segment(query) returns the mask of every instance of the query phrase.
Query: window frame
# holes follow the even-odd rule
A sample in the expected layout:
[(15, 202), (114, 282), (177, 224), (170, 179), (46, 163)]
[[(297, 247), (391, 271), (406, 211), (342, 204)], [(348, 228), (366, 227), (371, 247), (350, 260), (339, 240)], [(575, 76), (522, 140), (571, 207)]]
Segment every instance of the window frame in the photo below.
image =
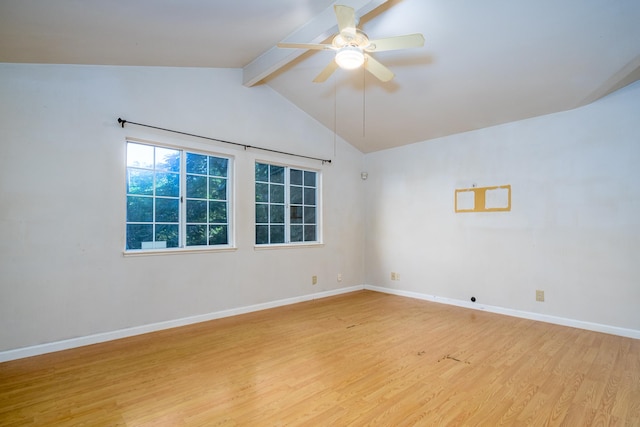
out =
[[(156, 148), (179, 151), (180, 158), (178, 196), (179, 203), (178, 224), (178, 247), (131, 249), (127, 248), (128, 227), (132, 221), (128, 221), (128, 202), (125, 203), (124, 224), (124, 248), (123, 252), (125, 256), (148, 255), (158, 255), (176, 253), (224, 252), (237, 249), (235, 245), (235, 157), (229, 154), (213, 151), (206, 149), (168, 143), (162, 143), (134, 138), (126, 138), (124, 147), (125, 155), (125, 185), (124, 192), (126, 201), (129, 197), (128, 186), (129, 173), (128, 154), (129, 143), (148, 146)], [(194, 173), (187, 173), (187, 153), (225, 159), (227, 160), (226, 187), (227, 243), (214, 245), (187, 245), (187, 202), (193, 197), (187, 197), (187, 176)], [(157, 224), (154, 218), (149, 224)], [(208, 219), (206, 225), (211, 224)], [(157, 197), (154, 192), (153, 198)]]
[[(254, 243), (254, 250), (300, 247), (317, 247), (323, 245), (322, 208), (322, 170), (311, 167), (260, 159), (255, 159), (253, 171), (253, 203), (254, 207), (253, 212), (254, 231), (253, 235)], [(284, 218), (285, 235), (284, 242), (272, 243), (257, 243), (257, 229), (258, 225), (270, 225), (272, 222), (264, 223), (257, 223), (257, 204), (264, 204), (271, 206), (271, 202), (258, 202), (256, 199), (257, 195), (256, 184), (261, 183), (268, 183), (264, 181), (258, 181), (256, 175), (256, 169), (258, 164), (280, 167), (284, 168), (284, 205), (285, 207)], [(291, 241), (291, 201), (290, 194), (292, 186), (296, 187), (307, 188), (304, 184), (304, 172), (313, 172), (315, 175), (315, 219), (316, 239), (312, 241)], [(291, 170), (299, 170), (303, 172), (302, 185), (291, 184)], [(293, 205), (300, 206), (304, 209), (305, 204), (292, 203)]]

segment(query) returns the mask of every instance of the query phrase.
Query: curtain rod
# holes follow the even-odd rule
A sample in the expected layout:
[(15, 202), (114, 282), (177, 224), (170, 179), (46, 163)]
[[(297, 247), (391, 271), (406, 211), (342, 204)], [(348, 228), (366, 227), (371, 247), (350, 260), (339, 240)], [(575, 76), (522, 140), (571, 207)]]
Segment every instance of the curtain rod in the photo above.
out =
[(180, 131), (159, 127), (130, 121), (120, 118), (116, 119), (123, 129), (125, 124), (130, 124), (150, 128), (173, 133), (204, 139), (223, 143), (242, 147), (245, 149), (254, 149), (274, 153), (287, 155), (297, 157), (320, 161), (323, 163), (331, 163), (331, 160), (297, 154), (293, 153), (275, 150), (267, 148), (257, 147), (245, 144), (225, 140), (208, 137)]

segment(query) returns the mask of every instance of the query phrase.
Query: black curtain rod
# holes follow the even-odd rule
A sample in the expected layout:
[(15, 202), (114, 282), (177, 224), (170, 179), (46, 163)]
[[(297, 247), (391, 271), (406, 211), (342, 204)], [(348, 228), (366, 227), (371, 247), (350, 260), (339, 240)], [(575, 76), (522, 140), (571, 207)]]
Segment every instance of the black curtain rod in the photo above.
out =
[(169, 132), (189, 136), (233, 145), (242, 147), (245, 149), (254, 149), (274, 153), (281, 154), (303, 158), (320, 161), (323, 163), (331, 163), (331, 159), (325, 159), (302, 155), (281, 151), (265, 148), (257, 147), (245, 144), (208, 137), (189, 133), (155, 126), (139, 123), (128, 121), (118, 117), (118, 121), (123, 129), (126, 123)]

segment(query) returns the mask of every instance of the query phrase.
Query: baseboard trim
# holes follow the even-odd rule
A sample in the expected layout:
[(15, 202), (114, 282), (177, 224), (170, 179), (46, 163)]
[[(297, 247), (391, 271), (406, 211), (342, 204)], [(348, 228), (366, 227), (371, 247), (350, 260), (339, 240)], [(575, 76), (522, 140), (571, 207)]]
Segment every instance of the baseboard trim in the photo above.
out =
[(640, 339), (640, 331), (601, 324), (499, 307), (432, 295), (365, 284), (310, 294), (242, 307), (145, 325), (70, 339), (4, 351), (0, 352), (0, 363), (50, 353), (129, 337), (192, 324), (303, 302), (358, 291), (362, 289), (456, 306), (554, 324), (636, 339)]
[(595, 323), (524, 311), (494, 306), (468, 302), (466, 301), (414, 292), (369, 285), (364, 285), (364, 289), (374, 291), (429, 301), (499, 314), (522, 318), (554, 324), (582, 329), (636, 339), (640, 339), (640, 330), (636, 330)]
[(258, 304), (199, 315), (129, 328), (59, 341), (10, 350), (0, 352), (0, 363), (84, 346), (120, 339), (143, 334), (217, 319), (299, 303), (357, 291), (364, 289), (362, 285), (320, 292)]

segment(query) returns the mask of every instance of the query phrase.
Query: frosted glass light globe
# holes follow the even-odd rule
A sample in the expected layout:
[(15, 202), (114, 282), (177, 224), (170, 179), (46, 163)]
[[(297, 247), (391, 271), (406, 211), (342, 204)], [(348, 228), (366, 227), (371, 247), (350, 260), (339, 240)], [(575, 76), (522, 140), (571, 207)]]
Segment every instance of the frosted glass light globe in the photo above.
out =
[(361, 66), (364, 62), (364, 55), (361, 49), (357, 47), (351, 46), (345, 46), (336, 53), (335, 60), (339, 67), (348, 70), (355, 69)]

